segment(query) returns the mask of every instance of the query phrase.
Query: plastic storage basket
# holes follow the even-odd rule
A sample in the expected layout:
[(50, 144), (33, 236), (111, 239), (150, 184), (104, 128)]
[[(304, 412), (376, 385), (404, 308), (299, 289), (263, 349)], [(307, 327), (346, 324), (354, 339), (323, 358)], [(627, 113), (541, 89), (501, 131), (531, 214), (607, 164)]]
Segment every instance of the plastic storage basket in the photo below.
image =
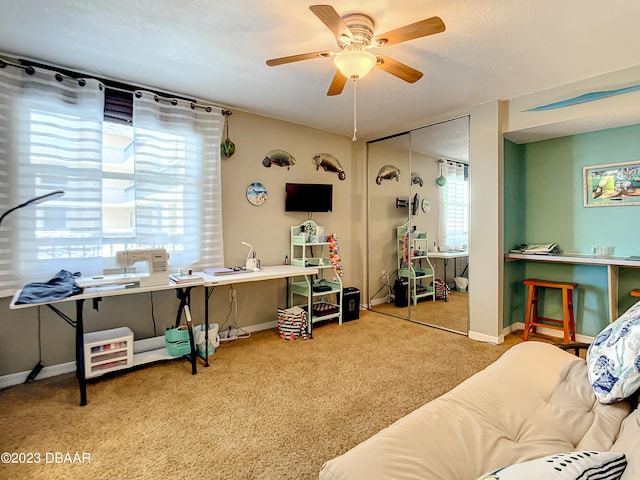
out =
[(170, 327), (165, 330), (165, 340), (167, 349), (170, 355), (175, 356), (182, 356), (191, 353), (191, 347), (189, 337), (189, 327), (183, 325), (176, 327)]
[(293, 308), (286, 309), (278, 308), (278, 330), (281, 337), (286, 340), (294, 340), (300, 336), (302, 336), (306, 341), (307, 320), (305, 311), (298, 307), (291, 307)]

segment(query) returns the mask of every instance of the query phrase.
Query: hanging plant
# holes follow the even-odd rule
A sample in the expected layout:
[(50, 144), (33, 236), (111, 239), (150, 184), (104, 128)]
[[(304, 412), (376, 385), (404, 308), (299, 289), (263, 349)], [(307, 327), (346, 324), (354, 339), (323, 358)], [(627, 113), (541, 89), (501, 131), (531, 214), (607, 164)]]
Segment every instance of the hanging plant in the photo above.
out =
[(226, 158), (230, 158), (235, 152), (236, 148), (234, 143), (230, 140), (229, 136), (228, 117), (233, 113), (228, 110), (223, 110), (222, 114), (225, 118), (224, 130), (225, 140), (221, 144), (221, 154), (225, 156)]

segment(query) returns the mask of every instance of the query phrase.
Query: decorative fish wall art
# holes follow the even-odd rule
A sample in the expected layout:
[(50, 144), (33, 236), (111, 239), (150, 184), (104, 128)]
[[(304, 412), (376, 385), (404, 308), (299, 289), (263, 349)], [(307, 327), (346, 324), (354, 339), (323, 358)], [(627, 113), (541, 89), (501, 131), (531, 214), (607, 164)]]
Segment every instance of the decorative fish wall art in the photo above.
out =
[(265, 167), (270, 167), (274, 165), (281, 167), (285, 167), (289, 170), (291, 166), (295, 164), (295, 159), (292, 155), (287, 152), (283, 150), (276, 149), (269, 152), (263, 160), (262, 163)]
[(333, 172), (337, 173), (339, 180), (346, 180), (346, 174), (339, 161), (336, 157), (328, 153), (320, 153), (316, 154), (312, 157), (312, 161), (316, 166), (316, 170), (318, 170), (322, 167), (324, 171)]
[(376, 184), (381, 185), (383, 180), (390, 180), (395, 178), (397, 182), (399, 180), (400, 172), (399, 168), (393, 165), (384, 165), (379, 171), (376, 180)]
[(419, 173), (415, 172), (411, 172), (411, 184), (419, 184), (420, 187), (424, 186), (424, 182)]

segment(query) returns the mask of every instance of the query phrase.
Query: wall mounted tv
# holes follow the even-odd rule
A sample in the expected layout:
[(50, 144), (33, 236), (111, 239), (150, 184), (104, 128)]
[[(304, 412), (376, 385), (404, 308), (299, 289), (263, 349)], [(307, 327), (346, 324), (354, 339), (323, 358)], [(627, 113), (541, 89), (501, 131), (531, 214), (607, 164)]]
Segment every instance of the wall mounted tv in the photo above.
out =
[(332, 212), (332, 196), (333, 184), (314, 184), (292, 183), (286, 183), (286, 188), (285, 211), (290, 212)]

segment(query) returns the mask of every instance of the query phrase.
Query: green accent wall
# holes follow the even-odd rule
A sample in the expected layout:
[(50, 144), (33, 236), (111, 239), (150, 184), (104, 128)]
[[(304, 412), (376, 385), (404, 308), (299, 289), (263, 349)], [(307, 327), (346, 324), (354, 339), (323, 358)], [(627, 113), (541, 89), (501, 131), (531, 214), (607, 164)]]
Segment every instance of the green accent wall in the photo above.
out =
[[(640, 206), (583, 207), (583, 166), (632, 161), (640, 161), (640, 124), (519, 145), (505, 139), (504, 158), (504, 238), (506, 251), (522, 243), (558, 243), (563, 252), (590, 254), (595, 245), (615, 246), (615, 256), (640, 255)], [(608, 324), (607, 268), (599, 266), (549, 264), (538, 262), (507, 262), (504, 271), (504, 326), (525, 320), (526, 293), (521, 281), (528, 276), (579, 283), (578, 294), (574, 297), (576, 313), (576, 332), (593, 337)], [(634, 288), (640, 288), (640, 268), (619, 268), (619, 313), (623, 312), (635, 302), (628, 292)], [(559, 290), (546, 292), (540, 301), (543, 316), (561, 319), (561, 304)]]
[[(524, 242), (526, 235), (525, 217), (526, 213), (525, 194), (524, 150), (523, 146), (505, 140), (504, 151), (504, 243), (506, 251)], [(526, 297), (522, 283), (526, 273), (524, 262), (505, 262), (503, 279), (504, 289), (504, 327), (520, 321), (525, 322), (525, 311)]]

